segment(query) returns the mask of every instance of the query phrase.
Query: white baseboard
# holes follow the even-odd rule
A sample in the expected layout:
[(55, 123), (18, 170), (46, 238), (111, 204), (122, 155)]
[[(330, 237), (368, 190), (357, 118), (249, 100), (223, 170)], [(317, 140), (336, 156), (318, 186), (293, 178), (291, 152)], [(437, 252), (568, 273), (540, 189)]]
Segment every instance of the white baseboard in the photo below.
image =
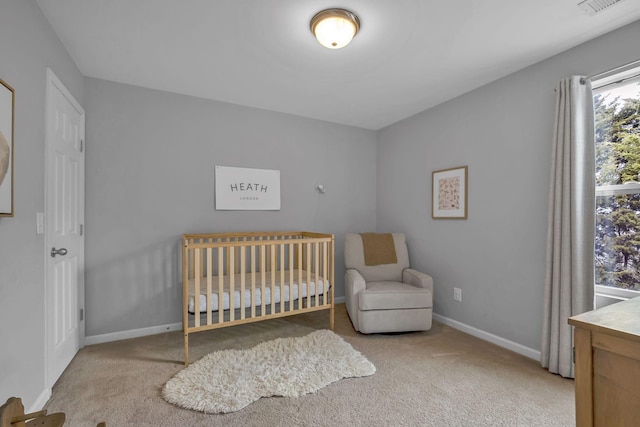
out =
[(182, 330), (182, 323), (174, 323), (172, 324), (162, 325), (145, 328), (136, 329), (104, 334), (85, 337), (84, 344), (89, 345), (97, 344), (121, 340), (146, 336), (167, 332)]
[[(115, 341), (157, 334), (165, 332), (178, 331), (182, 330), (182, 323), (174, 323), (171, 324), (156, 326), (145, 328), (123, 331), (105, 334), (90, 336), (85, 337), (84, 345), (91, 345)], [(343, 296), (334, 298), (334, 303), (345, 303), (345, 297)]]
[(36, 400), (26, 412), (26, 413), (30, 413), (37, 412), (43, 409), (46, 404), (52, 395), (52, 391), (49, 387), (48, 389), (43, 390)]
[(522, 345), (506, 339), (476, 328), (455, 320), (434, 313), (433, 316), (434, 320), (471, 335), (522, 355), (531, 359), (539, 361), (541, 355), (540, 351), (532, 349)]
[[(522, 345), (490, 333), (435, 313), (433, 315), (434, 320), (471, 335), (527, 357), (534, 360), (540, 360), (541, 352)], [(85, 337), (84, 345), (90, 345), (97, 344), (127, 339), (153, 335), (165, 332), (178, 331), (182, 330), (182, 323), (169, 324), (104, 334)], [(51, 395), (51, 389), (42, 392), (42, 393), (34, 404), (32, 412), (39, 410), (43, 407)], [(334, 298), (334, 303), (345, 303), (345, 296)]]

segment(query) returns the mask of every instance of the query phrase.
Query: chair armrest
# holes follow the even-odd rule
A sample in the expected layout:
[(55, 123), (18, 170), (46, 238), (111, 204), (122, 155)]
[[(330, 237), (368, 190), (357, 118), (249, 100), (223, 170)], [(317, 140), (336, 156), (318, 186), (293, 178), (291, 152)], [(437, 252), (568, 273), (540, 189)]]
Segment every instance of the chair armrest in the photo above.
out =
[(359, 293), (366, 289), (366, 282), (360, 273), (354, 269), (347, 269), (345, 272), (345, 305), (350, 318), (356, 330), (360, 330), (358, 325), (359, 311)]
[(366, 289), (366, 283), (364, 279), (360, 273), (354, 269), (347, 269), (345, 272), (345, 294), (356, 295), (360, 292)]
[(403, 283), (409, 284), (414, 286), (428, 289), (433, 293), (433, 278), (426, 274), (413, 269), (408, 268), (403, 270)]

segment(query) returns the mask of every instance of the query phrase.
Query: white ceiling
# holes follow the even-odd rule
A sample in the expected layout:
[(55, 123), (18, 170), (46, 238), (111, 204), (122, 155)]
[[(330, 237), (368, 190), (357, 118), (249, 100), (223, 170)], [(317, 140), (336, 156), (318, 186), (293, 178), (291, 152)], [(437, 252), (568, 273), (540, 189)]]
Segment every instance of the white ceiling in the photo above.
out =
[[(81, 71), (86, 76), (276, 111), (376, 130), (431, 107), (624, 25), (640, 19), (640, 0), (625, 0), (594, 16), (587, 15), (577, 5), (581, 0), (457, 0), (453, 1), (417, 0), (36, 0), (40, 7)], [(309, 20), (320, 10), (337, 6), (353, 10), (361, 20), (361, 30), (350, 45), (339, 51), (321, 47), (309, 31)]]

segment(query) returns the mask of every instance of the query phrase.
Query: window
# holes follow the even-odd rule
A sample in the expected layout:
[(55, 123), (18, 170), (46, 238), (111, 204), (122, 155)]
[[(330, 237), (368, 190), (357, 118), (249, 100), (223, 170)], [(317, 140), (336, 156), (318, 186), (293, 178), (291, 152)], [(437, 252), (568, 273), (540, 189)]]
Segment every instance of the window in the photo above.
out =
[(593, 81), (594, 95), (596, 170), (595, 176), (596, 184), (595, 276), (596, 307), (603, 306), (621, 299), (626, 299), (640, 295), (640, 67)]

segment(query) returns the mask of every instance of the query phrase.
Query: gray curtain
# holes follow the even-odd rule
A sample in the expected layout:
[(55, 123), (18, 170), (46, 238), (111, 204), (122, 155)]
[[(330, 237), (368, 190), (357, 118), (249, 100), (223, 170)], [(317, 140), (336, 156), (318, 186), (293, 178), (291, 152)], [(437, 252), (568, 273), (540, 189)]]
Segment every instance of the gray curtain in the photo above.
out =
[(554, 129), (548, 219), (546, 268), (541, 355), (541, 364), (551, 372), (570, 378), (574, 378), (573, 353), (573, 329), (567, 322), (569, 317), (593, 309), (594, 275), (595, 184), (595, 155), (593, 98), (590, 82), (577, 75), (558, 81), (556, 89), (556, 115)]

